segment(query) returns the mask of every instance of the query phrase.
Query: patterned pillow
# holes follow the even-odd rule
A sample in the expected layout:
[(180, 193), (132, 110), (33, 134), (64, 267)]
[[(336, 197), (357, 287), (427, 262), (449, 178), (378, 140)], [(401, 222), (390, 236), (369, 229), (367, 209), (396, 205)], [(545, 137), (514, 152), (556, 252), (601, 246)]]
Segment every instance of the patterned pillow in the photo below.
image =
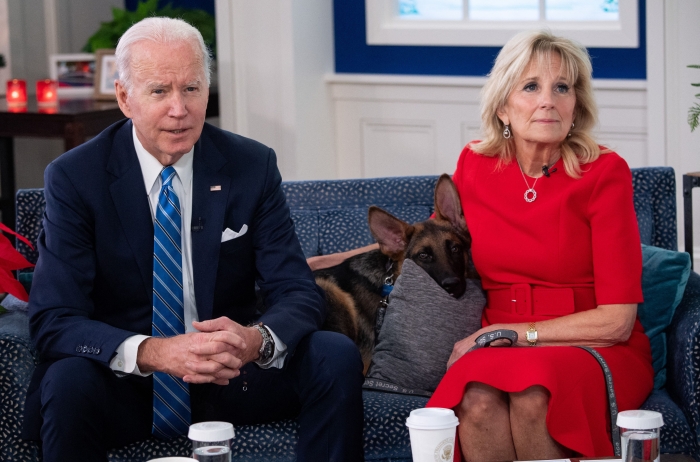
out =
[(391, 294), (385, 317), (365, 383), (365, 388), (370, 388), (409, 394), (429, 395), (435, 390), (446, 370), (446, 365), (455, 343), (481, 328), (481, 316), (486, 300), (478, 280), (468, 279), (466, 292), (458, 299), (453, 298), (413, 261), (406, 260)]

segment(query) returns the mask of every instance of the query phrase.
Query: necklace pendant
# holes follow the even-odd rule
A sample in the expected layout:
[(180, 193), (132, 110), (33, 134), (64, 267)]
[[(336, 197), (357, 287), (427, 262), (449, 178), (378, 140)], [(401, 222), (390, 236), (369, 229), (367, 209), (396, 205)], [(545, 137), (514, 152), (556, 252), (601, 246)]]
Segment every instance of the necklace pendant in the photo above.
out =
[(533, 188), (529, 188), (529, 189), (525, 191), (524, 196), (525, 201), (529, 203), (534, 202), (537, 197), (537, 193), (536, 192)]

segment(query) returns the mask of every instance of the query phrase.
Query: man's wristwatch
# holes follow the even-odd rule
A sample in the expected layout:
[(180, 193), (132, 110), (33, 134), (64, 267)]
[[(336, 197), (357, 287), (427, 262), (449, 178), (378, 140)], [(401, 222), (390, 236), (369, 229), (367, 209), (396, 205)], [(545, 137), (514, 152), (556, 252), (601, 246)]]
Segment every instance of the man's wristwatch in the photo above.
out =
[(527, 331), (526, 332), (526, 339), (530, 347), (531, 346), (535, 346), (537, 343), (538, 338), (538, 334), (534, 322), (531, 322)]
[(259, 353), (259, 357), (257, 361), (263, 364), (269, 361), (272, 357), (274, 353), (275, 349), (274, 340), (267, 327), (261, 322), (260, 323), (252, 325), (261, 333), (263, 341), (261, 346), (258, 352)]

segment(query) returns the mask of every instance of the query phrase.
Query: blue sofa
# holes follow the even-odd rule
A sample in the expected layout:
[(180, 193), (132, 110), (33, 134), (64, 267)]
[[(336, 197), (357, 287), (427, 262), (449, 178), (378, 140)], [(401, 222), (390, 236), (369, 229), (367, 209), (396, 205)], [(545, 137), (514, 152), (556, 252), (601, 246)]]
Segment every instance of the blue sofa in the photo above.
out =
[[(350, 180), (287, 182), (283, 185), (303, 250), (307, 256), (343, 251), (373, 242), (366, 223), (368, 205), (378, 205), (407, 221), (420, 221), (431, 214), (433, 206), (433, 190), (437, 176)], [(700, 425), (700, 276), (692, 272), (683, 299), (667, 331), (668, 377), (665, 389), (653, 391), (643, 408), (663, 412), (665, 424), (662, 431), (662, 453), (690, 454), (700, 462), (698, 448)], [(13, 312), (0, 316), (0, 461), (39, 461), (37, 445), (19, 439), (26, 388), (37, 358), (28, 337), (27, 318), (25, 312)], [(365, 414), (365, 460), (391, 462), (412, 460), (405, 420), (410, 410), (424, 406), (426, 398), (366, 390), (364, 394)], [(633, 170), (636, 210), (643, 243), (673, 250), (677, 247), (675, 174), (671, 168), (643, 168)], [(233, 450), (235, 461), (295, 461), (296, 425), (292, 420), (265, 425), (237, 427)], [(110, 454), (110, 461), (141, 461), (168, 455), (187, 455), (191, 444), (183, 437), (167, 444), (153, 439), (114, 449)], [(45, 204), (42, 190), (20, 190), (17, 195), (17, 231), (36, 242)], [(21, 243), (17, 247), (31, 261), (36, 261), (38, 254)], [(19, 280), (29, 279), (29, 275), (22, 273)]]

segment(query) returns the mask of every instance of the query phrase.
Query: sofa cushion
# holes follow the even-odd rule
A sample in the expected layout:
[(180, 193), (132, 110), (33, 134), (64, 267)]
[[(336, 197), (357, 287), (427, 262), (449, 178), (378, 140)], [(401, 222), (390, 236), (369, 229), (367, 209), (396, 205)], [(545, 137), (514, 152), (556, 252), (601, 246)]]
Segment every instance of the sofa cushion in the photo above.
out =
[(290, 213), (295, 226), (295, 230), (303, 252), (306, 258), (313, 256), (318, 255), (319, 243), (319, 222), (318, 224), (319, 216), (316, 210), (292, 210)]
[[(353, 208), (330, 209), (319, 212), (319, 252), (323, 255), (345, 251), (365, 246), (374, 242), (368, 226), (368, 206)], [(382, 208), (400, 219), (409, 223), (427, 220), (432, 212), (432, 206), (424, 206), (394, 205), (392, 206), (383, 206)]]
[(398, 392), (429, 395), (435, 390), (446, 370), (446, 365), (455, 343), (481, 328), (481, 316), (486, 300), (478, 280), (468, 279), (466, 292), (458, 300), (452, 297), (424, 270), (410, 259), (403, 262), (401, 275), (397, 279), (391, 295), (365, 384), (366, 388), (386, 388), (381, 384), (377, 384), (377, 380), (398, 386), (394, 390)]
[(655, 373), (654, 388), (659, 390), (664, 386), (666, 379), (666, 329), (670, 324), (676, 309), (683, 296), (690, 272), (690, 259), (689, 254), (667, 250), (652, 246), (642, 245), (643, 263), (642, 284), (644, 299), (644, 303), (639, 304), (638, 311), (639, 318), (651, 343), (653, 365)]
[(696, 439), (687, 419), (680, 407), (671, 399), (666, 390), (654, 390), (641, 407), (641, 409), (654, 411), (662, 413), (664, 424), (661, 428), (660, 439), (661, 453), (666, 454), (681, 454), (696, 455), (698, 449)]
[(0, 402), (0, 461), (30, 461), (37, 460), (38, 454), (38, 448), (34, 443), (25, 441), (20, 438), (27, 388), (34, 369), (36, 353), (29, 340), (27, 315), (23, 312), (6, 313), (0, 316)]

